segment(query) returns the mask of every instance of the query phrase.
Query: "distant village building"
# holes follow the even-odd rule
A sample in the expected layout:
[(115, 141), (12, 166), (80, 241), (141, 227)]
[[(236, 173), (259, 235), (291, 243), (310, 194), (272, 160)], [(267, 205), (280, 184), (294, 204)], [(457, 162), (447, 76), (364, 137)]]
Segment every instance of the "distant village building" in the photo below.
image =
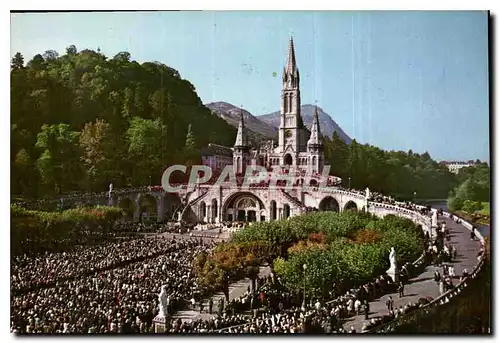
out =
[(477, 164), (477, 161), (470, 160), (468, 161), (442, 161), (441, 163), (445, 164), (448, 168), (450, 172), (457, 174), (458, 174), (459, 170), (465, 167), (469, 167), (473, 166)]

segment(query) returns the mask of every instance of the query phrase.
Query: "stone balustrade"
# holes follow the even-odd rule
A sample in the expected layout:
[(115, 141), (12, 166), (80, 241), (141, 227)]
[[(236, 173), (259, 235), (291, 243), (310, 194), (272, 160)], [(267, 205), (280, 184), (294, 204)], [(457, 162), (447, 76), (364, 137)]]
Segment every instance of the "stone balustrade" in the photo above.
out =
[[(485, 242), (483, 237), (478, 230), (475, 230), (475, 235), (478, 239), (483, 247), (482, 252), (478, 259), (478, 261), (471, 273), (460, 281), (456, 286), (440, 295), (440, 296), (430, 302), (415, 309), (407, 313), (403, 314), (403, 316), (388, 323), (386, 323), (370, 329), (368, 332), (373, 333), (381, 333), (393, 331), (405, 317), (413, 316), (420, 313), (428, 314), (432, 308), (449, 303), (454, 297), (459, 295), (478, 275), (484, 265), (486, 257), (484, 246)], [(474, 226), (465, 220), (455, 215), (443, 211), (443, 215), (456, 221), (458, 219), (461, 225), (471, 231)]]

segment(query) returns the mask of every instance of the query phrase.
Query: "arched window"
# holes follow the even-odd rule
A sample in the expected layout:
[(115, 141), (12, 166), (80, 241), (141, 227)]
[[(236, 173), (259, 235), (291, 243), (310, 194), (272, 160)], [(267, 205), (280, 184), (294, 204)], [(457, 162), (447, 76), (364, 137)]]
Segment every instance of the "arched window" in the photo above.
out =
[(213, 199), (212, 202), (212, 217), (215, 219), (218, 215), (218, 203), (216, 199)]
[(271, 201), (271, 208), (270, 219), (272, 220), (276, 220), (276, 212), (277, 214), (276, 205), (276, 201), (272, 200), (274, 201)]
[(290, 206), (287, 204), (285, 204), (283, 208), (283, 215), (284, 219), (288, 219), (290, 216)]
[(286, 94), (284, 94), (284, 113), (288, 113), (288, 95)]
[(206, 215), (206, 206), (205, 202), (201, 202), (200, 207), (200, 216), (204, 219)]
[(288, 99), (289, 102), (288, 107), (288, 111), (289, 109), (288, 113), (291, 113), (292, 111), (292, 94), (289, 94)]

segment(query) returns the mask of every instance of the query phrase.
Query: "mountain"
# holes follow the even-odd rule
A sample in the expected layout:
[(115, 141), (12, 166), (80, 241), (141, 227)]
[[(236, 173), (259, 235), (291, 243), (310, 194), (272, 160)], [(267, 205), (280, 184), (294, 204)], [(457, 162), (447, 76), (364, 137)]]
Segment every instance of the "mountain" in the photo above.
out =
[(233, 126), (237, 128), (239, 124), (240, 116), (240, 111), (242, 111), (247, 131), (247, 135), (250, 142), (258, 144), (266, 140), (273, 139), (277, 140), (278, 134), (278, 129), (259, 119), (244, 109), (243, 110), (233, 105), (226, 102), (215, 102), (204, 105), (218, 116)]
[[(326, 113), (318, 106), (318, 115), (320, 124), (320, 128), (322, 135), (331, 138), (335, 130), (340, 138), (344, 140), (348, 144), (350, 145), (351, 139), (330, 116)], [(301, 106), (301, 114), (304, 124), (308, 130), (311, 126), (312, 125), (315, 107), (314, 105), (307, 104)], [(257, 116), (258, 121), (264, 122), (276, 128), (278, 128), (280, 124), (280, 113), (281, 112), (277, 111), (272, 113)]]
[[(268, 114), (256, 116), (242, 109), (248, 136), (251, 143), (258, 144), (266, 140), (273, 139), (277, 139), (280, 122), (280, 112), (278, 111)], [(240, 108), (226, 102), (215, 102), (204, 105), (218, 116), (233, 126), (238, 128), (240, 117)], [(318, 106), (318, 113), (320, 124), (321, 133), (331, 139), (334, 131), (348, 144), (350, 145), (351, 139), (330, 116)], [(301, 106), (301, 114), (305, 127), (309, 130), (313, 121), (315, 106), (308, 104)]]

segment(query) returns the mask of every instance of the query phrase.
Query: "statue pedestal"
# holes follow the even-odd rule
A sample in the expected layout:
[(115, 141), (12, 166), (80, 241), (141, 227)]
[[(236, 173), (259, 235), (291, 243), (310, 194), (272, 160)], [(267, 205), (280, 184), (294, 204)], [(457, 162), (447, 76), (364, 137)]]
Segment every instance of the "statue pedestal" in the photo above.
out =
[(399, 279), (398, 270), (393, 268), (391, 268), (386, 271), (387, 276), (388, 275), (390, 276), (394, 283), (399, 282)]
[(156, 333), (165, 333), (167, 320), (165, 317), (159, 314), (153, 319), (154, 331)]

